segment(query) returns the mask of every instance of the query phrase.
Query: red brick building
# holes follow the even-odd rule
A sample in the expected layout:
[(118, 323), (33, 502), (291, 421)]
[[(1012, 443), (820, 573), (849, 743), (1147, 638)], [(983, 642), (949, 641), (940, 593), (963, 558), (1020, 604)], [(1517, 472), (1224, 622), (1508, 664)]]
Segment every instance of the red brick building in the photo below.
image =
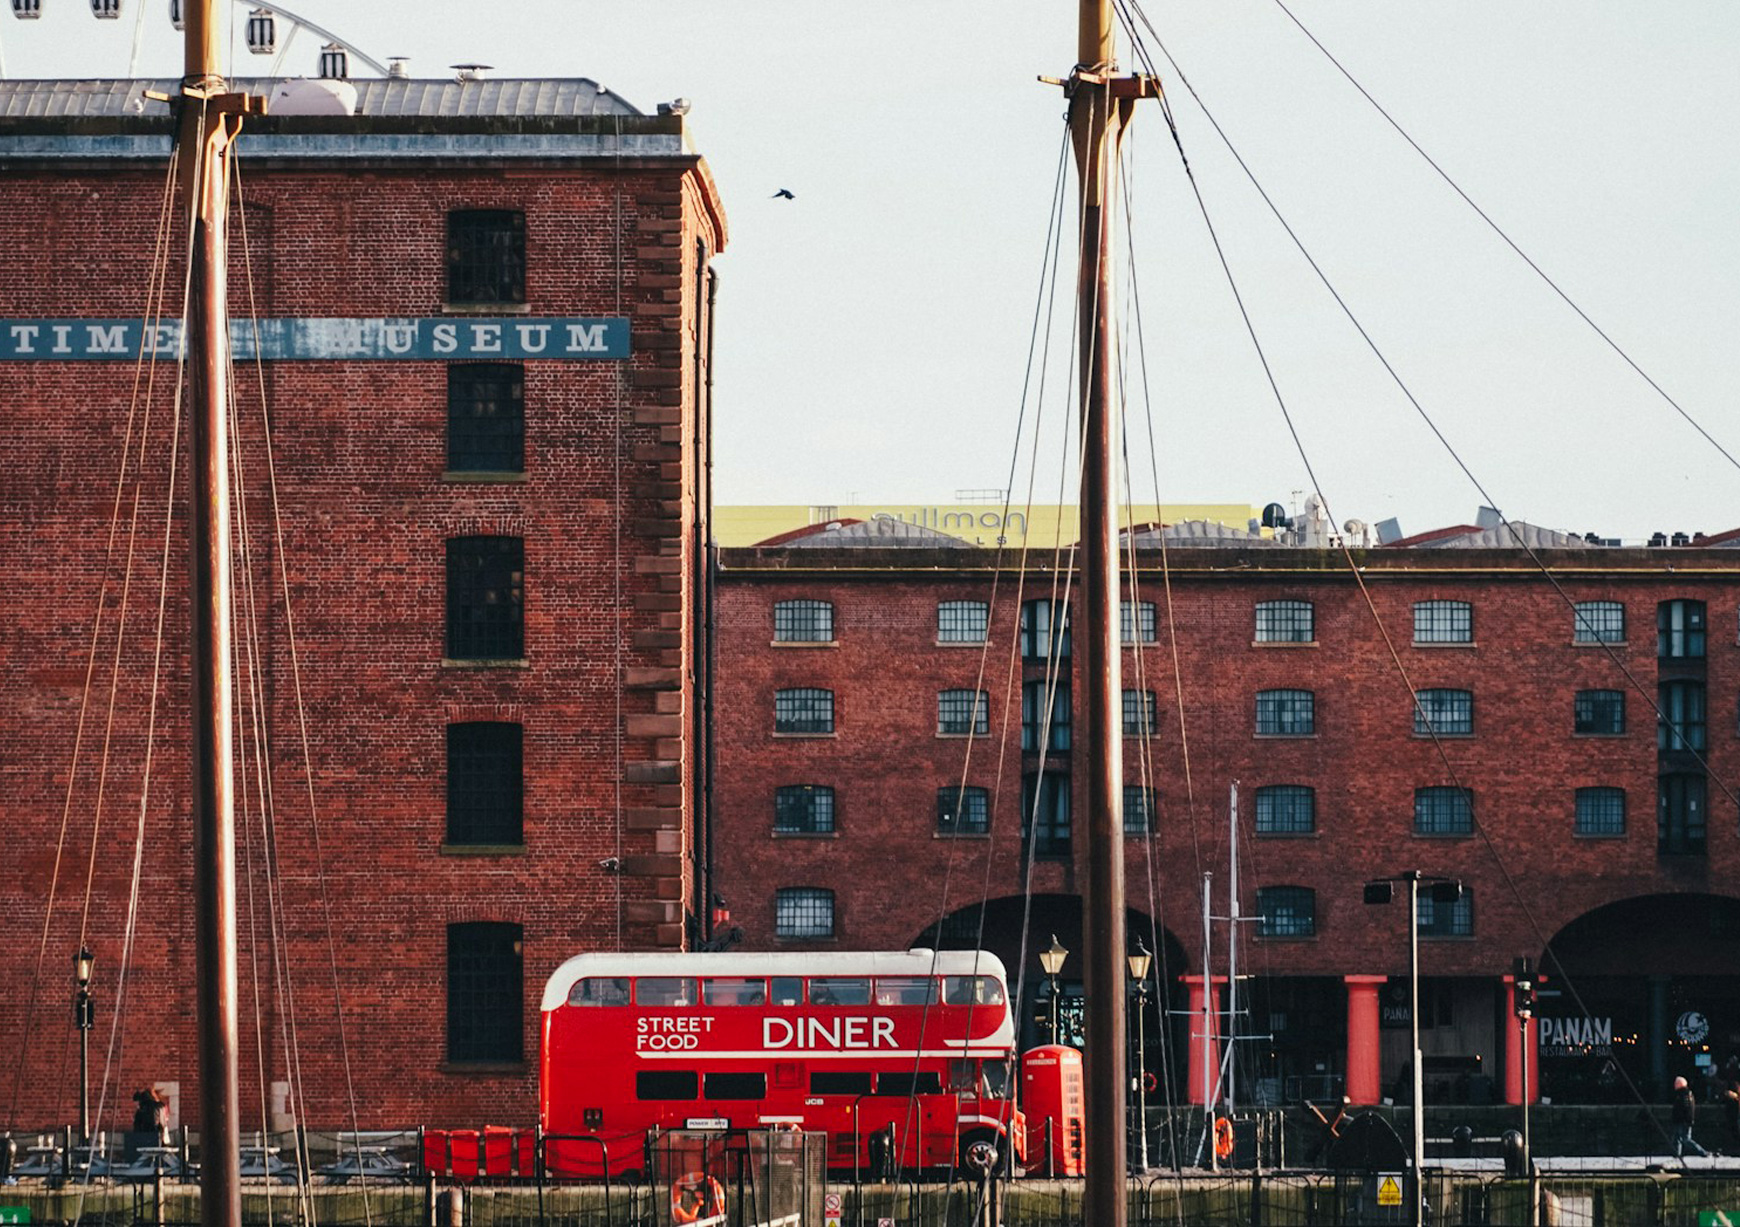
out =
[[(1396, 1092), (1407, 1058), (1407, 907), (1364, 904), (1366, 881), (1415, 869), (1463, 882), (1463, 898), (1422, 905), (1423, 1048), (1433, 1096), (1475, 1102), (1521, 1097), (1519, 1042), (1506, 979), (1519, 955), (1546, 969), (1537, 1062), (1542, 1091), (1561, 1101), (1620, 1099), (1740, 1050), (1740, 890), (1736, 700), (1740, 693), (1740, 557), (1714, 540), (1678, 548), (1616, 549), (1527, 528), (1550, 580), (1525, 551), (1471, 527), (1418, 544), (1353, 551), (1303, 548), (1186, 525), (1141, 536), (1125, 617), (1126, 855), (1131, 934), (1151, 944), (1171, 1008), (1202, 1007), (1202, 875), (1211, 874), (1214, 916), (1229, 914), (1229, 795), (1238, 784), (1240, 914), (1242, 1020), (1237, 1063), (1241, 1102), (1346, 1093), (1365, 1103)], [(1028, 1043), (1045, 1038), (1050, 995), (1036, 957), (1054, 932), (1072, 950), (1082, 942), (1072, 814), (1082, 803), (1079, 739), (1069, 738), (1067, 636), (1058, 636), (1069, 576), (1029, 554), (1025, 569), (932, 533), (877, 545), (876, 525), (848, 525), (769, 547), (722, 551), (718, 596), (717, 879), (749, 946), (761, 949), (983, 944), (1024, 974)], [(1201, 1099), (1198, 1046), (1149, 1002), (1147, 1058), (1179, 1101)], [(1064, 1035), (1075, 1034), (1079, 958), (1062, 972)], [(1228, 970), (1227, 925), (1216, 923), (1211, 964), (1217, 985)]]
[[(530, 1124), (535, 1110), (538, 996), (548, 971), (578, 951), (684, 947), (696, 897), (689, 835), (703, 823), (697, 695), (704, 682), (712, 258), (726, 240), (721, 202), (678, 113), (644, 114), (591, 81), (383, 80), (295, 87), (243, 131), (231, 277), (239, 432), (238, 679), (244, 1102), (317, 1125)], [(20, 1058), (0, 1079), (8, 1124), (29, 1129), (75, 1118), (71, 962), (82, 941), (96, 958), (92, 1097), (104, 1128), (126, 1123), (130, 1091), (157, 1081), (195, 1127), (183, 513), (166, 529), (174, 361), (137, 364), (144, 317), (178, 318), (180, 274), (170, 258), (162, 303), (151, 302), (155, 261), (178, 251), (179, 231), (162, 220), (171, 118), (136, 82), (0, 82), (0, 199), (31, 236), (0, 269), (0, 384), (12, 441), (0, 497), (0, 546), (11, 576), (0, 612), (0, 760), (9, 835), (0, 891), (0, 1048)], [(167, 549), (166, 635), (152, 728), (158, 586)], [(140, 907), (128, 937), (135, 849)]]

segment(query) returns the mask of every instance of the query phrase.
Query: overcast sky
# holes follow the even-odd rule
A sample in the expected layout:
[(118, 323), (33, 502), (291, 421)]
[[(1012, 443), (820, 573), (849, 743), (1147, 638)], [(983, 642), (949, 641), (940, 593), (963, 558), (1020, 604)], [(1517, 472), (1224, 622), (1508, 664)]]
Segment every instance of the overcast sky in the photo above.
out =
[[(1062, 100), (1037, 74), (1064, 75), (1074, 59), (1074, 3), (1064, 0), (295, 0), (290, 8), (375, 56), (410, 55), (413, 76), (441, 76), (462, 60), (493, 64), (497, 76), (591, 76), (644, 110), (686, 96), (694, 139), (720, 185), (732, 229), (722, 273), (717, 375), (717, 478), (720, 503), (949, 502), (957, 489), (1007, 486), (1060, 141)], [(1507, 515), (1550, 526), (1622, 537), (1740, 526), (1740, 473), (1635, 375), (1431, 172), (1293, 25), (1274, 0), (1150, 1), (1148, 15), (1209, 109), (1403, 378)], [(1381, 0), (1290, 0), (1294, 12), (1498, 223), (1727, 449), (1740, 456), (1740, 168), (1740, 3), (1711, 0), (1644, 6), (1629, 0), (1462, 0), (1437, 6)], [(1406, 532), (1471, 519), (1480, 497), (1376, 363), (1255, 194), (1175, 74), (1162, 62), (1162, 76), (1201, 190), (1336, 519), (1399, 517)], [(1289, 502), (1311, 487), (1239, 319), (1157, 106), (1144, 103), (1131, 134), (1133, 229), (1147, 371), (1129, 371), (1135, 415), (1144, 383), (1154, 406), (1161, 502)], [(126, 73), (138, 0), (114, 24), (93, 21), (86, 0), (44, 0), (41, 22), (0, 21), (8, 76), (112, 76)], [(149, 0), (142, 73), (177, 71), (166, 0)], [(1155, 499), (1145, 424), (1133, 436), (1138, 500)], [(1056, 501), (1061, 461), (1048, 444), (1038, 464), (1036, 501)], [(282, 71), (312, 74), (320, 40), (301, 34)], [(1053, 371), (1067, 362), (1067, 323), (1058, 324)], [(243, 54), (237, 73), (255, 74), (270, 62)], [(1050, 396), (1045, 421), (1060, 425), (1064, 404)]]

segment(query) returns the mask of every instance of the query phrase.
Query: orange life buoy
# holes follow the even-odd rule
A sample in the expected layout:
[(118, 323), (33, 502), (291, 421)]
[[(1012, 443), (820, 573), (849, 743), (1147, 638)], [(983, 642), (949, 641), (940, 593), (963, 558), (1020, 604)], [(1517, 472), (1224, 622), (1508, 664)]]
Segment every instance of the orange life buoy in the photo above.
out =
[(724, 1190), (717, 1180), (702, 1172), (688, 1172), (672, 1184), (671, 1209), (673, 1221), (679, 1224), (690, 1224), (723, 1216), (725, 1209)]
[(1142, 1080), (1142, 1087), (1145, 1093), (1152, 1093), (1156, 1091), (1159, 1085), (1157, 1077), (1153, 1071), (1145, 1071)]
[(1231, 1159), (1234, 1148), (1234, 1133), (1232, 1122), (1227, 1117), (1217, 1117), (1214, 1127), (1214, 1148), (1216, 1157), (1221, 1160)]

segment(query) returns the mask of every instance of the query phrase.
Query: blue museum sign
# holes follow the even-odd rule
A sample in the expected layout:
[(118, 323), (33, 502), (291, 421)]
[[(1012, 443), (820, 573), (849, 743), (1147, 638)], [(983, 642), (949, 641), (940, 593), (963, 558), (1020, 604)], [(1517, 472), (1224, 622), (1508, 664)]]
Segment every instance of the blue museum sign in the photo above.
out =
[[(429, 318), (279, 318), (232, 321), (231, 338), (234, 359), (295, 360), (619, 360), (629, 357), (629, 319), (621, 317), (585, 318), (444, 316)], [(149, 325), (139, 319), (48, 318), (0, 320), (0, 361), (136, 360), (142, 353), (165, 360), (180, 356), (182, 323), (176, 320)]]

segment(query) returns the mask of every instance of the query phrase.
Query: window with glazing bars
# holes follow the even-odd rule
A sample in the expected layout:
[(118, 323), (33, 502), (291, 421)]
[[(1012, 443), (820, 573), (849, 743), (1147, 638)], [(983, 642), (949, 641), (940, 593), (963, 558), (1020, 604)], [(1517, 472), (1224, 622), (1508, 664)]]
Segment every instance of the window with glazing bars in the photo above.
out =
[(1574, 700), (1574, 732), (1580, 734), (1598, 734), (1609, 735), (1622, 734), (1625, 730), (1625, 693), (1617, 690), (1586, 690), (1576, 692)]
[(1310, 888), (1295, 886), (1260, 887), (1257, 893), (1257, 907), (1260, 919), (1259, 936), (1273, 938), (1311, 937), (1315, 935), (1315, 892)]
[(983, 735), (988, 733), (988, 692), (963, 689), (952, 689), (939, 692), (937, 704), (937, 730), (939, 735), (950, 736)]
[(1658, 853), (1676, 855), (1704, 855), (1706, 851), (1706, 779), (1702, 774), (1679, 773), (1658, 776)]
[(983, 643), (988, 636), (989, 606), (986, 602), (971, 600), (941, 601), (938, 606), (938, 641), (953, 643)]
[(1626, 833), (1625, 791), (1616, 787), (1589, 787), (1576, 789), (1574, 834), (1585, 836), (1620, 836)]
[(1574, 643), (1619, 643), (1625, 640), (1624, 606), (1620, 602), (1602, 600), (1575, 603), (1573, 617)]
[(517, 659), (524, 656), (524, 550), (522, 538), (482, 536), (449, 539), (446, 543), (447, 654), (450, 659)]
[(833, 787), (814, 785), (789, 785), (776, 788), (774, 826), (775, 833), (785, 834), (825, 834), (835, 831), (835, 793)]
[(1298, 785), (1270, 785), (1257, 788), (1255, 829), (1257, 834), (1308, 834), (1315, 831), (1315, 793), (1312, 787)]
[(1706, 653), (1706, 605), (1701, 601), (1680, 599), (1663, 602), (1658, 605), (1658, 658), (1703, 658)]
[[(1022, 750), (1028, 753), (1064, 751), (1070, 749), (1071, 739), (1070, 727), (1071, 709), (1069, 686), (1061, 681), (1054, 684), (1043, 680), (1034, 680), (1024, 684), (1022, 690)], [(1049, 722), (1046, 715), (1046, 697), (1049, 692), (1051, 699)]]
[(1123, 789), (1123, 830), (1126, 835), (1146, 835), (1155, 831), (1158, 814), (1158, 794), (1156, 790), (1138, 785), (1127, 785)]
[(1418, 932), (1421, 937), (1470, 937), (1474, 933), (1472, 899), (1470, 891), (1465, 886), (1460, 897), (1452, 902), (1436, 901), (1427, 890), (1422, 890), (1418, 898)]
[(447, 366), (448, 399), (447, 469), (452, 472), (522, 472), (524, 468), (524, 370), (519, 364), (467, 363)]
[(1134, 602), (1126, 600), (1120, 604), (1120, 627), (1121, 641), (1125, 644), (1139, 642), (1148, 643), (1157, 641), (1157, 614), (1155, 602), (1145, 601)]
[(1019, 642), (1021, 656), (1028, 661), (1041, 661), (1054, 657), (1067, 659), (1070, 655), (1070, 633), (1066, 609), (1062, 603), (1048, 600), (1031, 600), (1022, 605)]
[(1288, 642), (1307, 643), (1315, 641), (1314, 620), (1314, 606), (1310, 601), (1288, 599), (1259, 602), (1255, 608), (1255, 641), (1260, 642)]
[(507, 923), (475, 922), (447, 926), (447, 1060), (454, 1062), (520, 1062), (523, 1058), (522, 926)]
[(824, 939), (833, 937), (835, 925), (835, 896), (833, 891), (820, 888), (796, 887), (778, 889), (776, 896), (775, 932), (777, 937), (788, 939)]
[(817, 642), (828, 643), (834, 641), (833, 608), (832, 602), (812, 599), (795, 599), (776, 602), (774, 606), (774, 641), (779, 642)]
[(1023, 838), (1030, 848), (1033, 856), (1043, 858), (1069, 856), (1071, 849), (1069, 778), (1066, 774), (1048, 772), (1041, 775), (1026, 775), (1023, 780)]
[(1416, 603), (1413, 607), (1414, 621), (1413, 643), (1472, 643), (1472, 606), (1467, 602), (1451, 600), (1429, 600)]
[(1469, 789), (1444, 786), (1435, 786), (1416, 789), (1414, 799), (1414, 829), (1416, 833), (1428, 835), (1465, 835), (1473, 832), (1472, 795)]
[(1157, 726), (1157, 701), (1155, 691), (1125, 689), (1122, 693), (1122, 713), (1123, 735), (1127, 737), (1146, 736), (1153, 734)]
[(447, 802), (447, 843), (457, 845), (520, 845), (523, 841), (523, 733), (521, 724), (505, 722), (469, 722), (449, 724), (446, 731)]
[(515, 210), (459, 210), (449, 213), (447, 221), (447, 266), (448, 302), (456, 304), (522, 303), (526, 298), (526, 251), (524, 214)]
[(1700, 681), (1678, 680), (1659, 684), (1658, 703), (1661, 713), (1658, 723), (1658, 749), (1673, 751), (1702, 751), (1706, 749), (1705, 687)]
[(987, 834), (989, 830), (989, 793), (985, 788), (973, 786), (948, 786), (939, 789), (937, 795), (937, 830), (940, 835), (970, 835)]
[(777, 691), (775, 697), (775, 733), (825, 734), (834, 732), (834, 694), (831, 690), (816, 688), (792, 688)]
[(1256, 701), (1256, 731), (1259, 735), (1300, 736), (1314, 734), (1314, 692), (1306, 690), (1270, 690), (1257, 692)]
[(1472, 693), (1466, 690), (1448, 689), (1431, 689), (1416, 692), (1417, 703), (1413, 711), (1415, 735), (1472, 735)]

